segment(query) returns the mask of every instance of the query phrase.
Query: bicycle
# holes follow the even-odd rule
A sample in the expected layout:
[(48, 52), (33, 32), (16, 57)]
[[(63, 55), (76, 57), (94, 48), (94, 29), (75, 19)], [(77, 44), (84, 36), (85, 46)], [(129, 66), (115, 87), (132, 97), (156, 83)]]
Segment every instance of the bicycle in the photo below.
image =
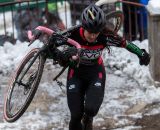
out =
[[(42, 75), (46, 59), (48, 58), (52, 59), (52, 53), (56, 50), (58, 46), (55, 45), (55, 43), (51, 43), (49, 38), (48, 42), (44, 44), (41, 48), (35, 48), (33, 49), (25, 56), (13, 75), (9, 84), (9, 88), (7, 94), (5, 98), (4, 109), (4, 119), (8, 122), (13, 122), (19, 119), (24, 113), (30, 104), (33, 99), (39, 85)], [(75, 41), (72, 39), (65, 37), (64, 35), (67, 30), (60, 33), (54, 32), (53, 30), (46, 28), (42, 26), (38, 26), (36, 29), (40, 30), (43, 32), (48, 33), (46, 34), (51, 35), (55, 34), (55, 39), (60, 37), (61, 38), (66, 40), (70, 45), (75, 46), (77, 51), (77, 55), (76, 58), (78, 59), (79, 56), (82, 51), (80, 44)], [(108, 15), (106, 15), (106, 18), (109, 19), (114, 17), (116, 19), (121, 20), (119, 23), (122, 21), (122, 13), (118, 12), (113, 12)], [(28, 31), (28, 36), (30, 40), (31, 38), (31, 44), (30, 42), (29, 47), (33, 42), (35, 40), (33, 34), (32, 36), (32, 31)], [(116, 25), (113, 31), (116, 33), (121, 26), (121, 24), (116, 24)], [(64, 71), (67, 66), (63, 68), (59, 75), (54, 78), (55, 79)], [(56, 62), (54, 63), (58, 64), (60, 63)]]

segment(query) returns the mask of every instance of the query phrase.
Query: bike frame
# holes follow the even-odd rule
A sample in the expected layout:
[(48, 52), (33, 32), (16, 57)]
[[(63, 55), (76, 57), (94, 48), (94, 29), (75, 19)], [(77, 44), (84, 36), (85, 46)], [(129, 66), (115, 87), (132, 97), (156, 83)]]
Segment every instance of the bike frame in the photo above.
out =
[[(47, 48), (48, 50), (49, 44), (48, 42), (47, 44), (43, 44), (45, 45), (41, 48), (40, 49), (34, 57), (24, 72), (18, 81), (16, 81), (17, 83), (26, 87), (26, 85), (22, 83), (22, 80), (29, 69), (33, 64), (37, 58), (42, 52), (46, 51)], [(48, 28), (41, 26), (37, 26), (39, 27), (35, 28), (41, 31), (46, 33), (51, 36), (53, 33), (57, 33), (52, 30)], [(75, 41), (72, 39), (68, 38), (67, 42), (71, 44), (72, 45), (76, 46), (77, 49), (81, 48), (80, 44)], [(34, 35), (33, 36), (31, 31), (28, 31), (28, 37), (31, 41), (32, 42), (28, 45), (30, 46), (33, 42), (35, 40)]]

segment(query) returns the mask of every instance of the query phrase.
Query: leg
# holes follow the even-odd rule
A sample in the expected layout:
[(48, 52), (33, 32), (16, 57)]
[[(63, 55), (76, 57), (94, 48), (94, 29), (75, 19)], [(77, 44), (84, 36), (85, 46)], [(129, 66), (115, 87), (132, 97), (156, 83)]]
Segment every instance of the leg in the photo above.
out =
[(101, 74), (100, 79), (97, 75), (97, 78), (91, 80), (90, 84), (86, 92), (85, 107), (85, 112), (88, 116), (93, 117), (97, 114), (100, 107), (102, 103), (104, 95), (105, 81), (105, 73), (101, 73), (100, 76)]
[(75, 74), (71, 75), (73, 72), (72, 68), (71, 70), (69, 70), (68, 78), (67, 83), (67, 96), (68, 104), (71, 114), (71, 119), (69, 125), (69, 130), (82, 130), (81, 119), (83, 115), (84, 109), (84, 95), (81, 88), (82, 84), (80, 80), (73, 75)]
[(99, 109), (102, 103), (104, 95), (105, 81), (105, 73), (103, 72), (104, 73), (99, 73), (100, 76), (97, 76), (97, 78), (91, 80), (91, 81), (86, 93), (85, 106), (85, 110), (84, 108), (85, 114), (83, 119), (84, 119), (83, 121), (85, 125), (84, 126), (85, 129), (83, 130), (92, 130), (92, 126), (93, 118), (98, 112)]

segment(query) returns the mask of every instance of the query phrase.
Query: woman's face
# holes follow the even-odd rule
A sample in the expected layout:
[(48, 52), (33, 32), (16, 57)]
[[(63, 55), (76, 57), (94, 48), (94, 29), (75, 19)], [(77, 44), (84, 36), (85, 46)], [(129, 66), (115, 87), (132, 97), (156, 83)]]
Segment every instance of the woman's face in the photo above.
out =
[(84, 30), (84, 35), (85, 39), (89, 42), (94, 42), (97, 38), (100, 32), (96, 33), (91, 33), (86, 30)]

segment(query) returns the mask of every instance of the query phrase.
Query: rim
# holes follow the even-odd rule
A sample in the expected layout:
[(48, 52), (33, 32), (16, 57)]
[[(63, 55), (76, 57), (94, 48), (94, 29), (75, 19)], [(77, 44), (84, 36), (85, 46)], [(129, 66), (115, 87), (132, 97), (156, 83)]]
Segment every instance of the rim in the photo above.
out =
[(15, 82), (16, 81), (17, 81), (20, 76), (28, 65), (29, 63), (32, 59), (34, 55), (33, 54), (32, 58), (30, 58), (22, 69), (21, 73), (20, 74), (17, 78), (17, 79), (12, 80), (12, 84), (10, 85), (15, 86), (10, 88), (8, 93), (6, 106), (7, 108), (6, 110), (8, 115), (6, 115), (10, 118), (14, 117), (16, 115), (24, 108), (26, 103), (28, 102), (28, 98), (29, 98), (32, 92), (32, 88), (34, 87), (34, 82), (36, 78), (37, 73), (39, 64), (40, 64), (40, 57), (38, 57), (26, 74), (23, 79), (22, 82), (22, 83), (26, 85), (27, 86), (21, 85)]

